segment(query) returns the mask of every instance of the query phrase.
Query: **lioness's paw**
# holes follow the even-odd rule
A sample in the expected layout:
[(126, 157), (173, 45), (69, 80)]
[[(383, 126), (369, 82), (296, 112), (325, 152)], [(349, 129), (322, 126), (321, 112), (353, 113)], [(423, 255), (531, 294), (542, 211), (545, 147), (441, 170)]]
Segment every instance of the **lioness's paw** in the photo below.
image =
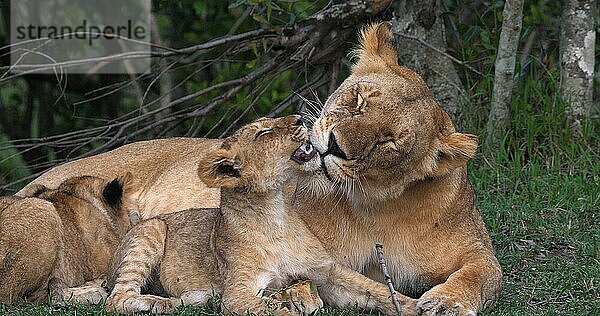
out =
[(417, 310), (419, 315), (452, 316), (476, 316), (477, 314), (474, 310), (468, 307), (467, 303), (463, 302), (449, 291), (445, 291), (441, 288), (436, 287), (425, 293), (417, 302)]

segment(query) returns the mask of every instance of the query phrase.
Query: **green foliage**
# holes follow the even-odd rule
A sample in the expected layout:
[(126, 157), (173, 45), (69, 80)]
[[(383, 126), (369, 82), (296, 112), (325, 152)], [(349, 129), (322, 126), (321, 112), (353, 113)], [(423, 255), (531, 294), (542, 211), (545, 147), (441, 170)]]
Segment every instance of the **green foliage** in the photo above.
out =
[[(479, 207), (490, 232), (504, 275), (505, 283), (498, 306), (490, 315), (558, 315), (576, 314), (595, 315), (600, 313), (599, 294), (600, 276), (600, 233), (598, 213), (600, 208), (600, 121), (588, 120), (580, 137), (572, 136), (564, 114), (566, 106), (559, 96), (558, 38), (560, 11), (557, 3), (527, 2), (525, 7), (521, 48), (534, 36), (535, 44), (528, 55), (516, 56), (525, 62), (518, 65), (511, 109), (511, 124), (497, 151), (483, 151), (470, 165), (469, 174), (475, 187)], [(487, 3), (473, 9), (480, 12), (478, 20), (463, 20), (461, 4), (449, 4), (450, 12), (445, 15), (457, 25), (458, 34), (450, 38), (453, 53), (473, 65), (484, 74), (481, 78), (466, 70), (460, 72), (469, 92), (470, 106), (463, 115), (462, 129), (476, 133), (484, 139), (493, 83), (493, 70), (496, 49), (501, 23), (501, 7)]]

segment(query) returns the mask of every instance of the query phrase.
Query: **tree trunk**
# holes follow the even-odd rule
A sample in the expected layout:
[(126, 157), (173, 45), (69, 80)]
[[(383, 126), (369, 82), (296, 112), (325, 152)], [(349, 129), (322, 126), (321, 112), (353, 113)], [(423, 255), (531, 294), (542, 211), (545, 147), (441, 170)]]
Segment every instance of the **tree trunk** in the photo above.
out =
[(492, 98), (492, 102), (487, 124), (486, 145), (496, 147), (503, 136), (506, 132), (510, 123), (510, 112), (509, 107), (512, 97), (513, 81), (516, 57), (519, 41), (522, 23), (523, 0), (506, 0), (503, 11), (503, 21), (500, 36), (495, 66), (494, 80)]
[(578, 135), (581, 131), (581, 121), (590, 116), (593, 100), (593, 89), (595, 42), (596, 35), (594, 25), (597, 9), (595, 0), (566, 0), (564, 3), (560, 44), (560, 88), (562, 96), (568, 105), (567, 115), (573, 133)]
[(394, 3), (394, 17), (392, 21), (392, 29), (397, 36), (397, 46), (399, 58), (402, 64), (420, 74), (424, 79), (438, 102), (456, 121), (460, 121), (461, 108), (466, 104), (465, 92), (452, 60), (446, 56), (415, 40), (402, 36), (402, 34), (421, 39), (442, 51), (447, 51), (444, 22), (439, 15), (441, 10), (436, 0), (417, 1), (409, 0), (402, 0)]

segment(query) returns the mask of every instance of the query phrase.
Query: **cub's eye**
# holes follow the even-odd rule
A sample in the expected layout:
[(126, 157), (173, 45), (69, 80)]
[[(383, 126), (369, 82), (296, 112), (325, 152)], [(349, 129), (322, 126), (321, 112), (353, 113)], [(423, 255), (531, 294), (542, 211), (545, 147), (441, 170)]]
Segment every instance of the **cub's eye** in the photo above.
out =
[(260, 137), (268, 134), (273, 132), (271, 128), (265, 128), (258, 130), (255, 135), (255, 140)]

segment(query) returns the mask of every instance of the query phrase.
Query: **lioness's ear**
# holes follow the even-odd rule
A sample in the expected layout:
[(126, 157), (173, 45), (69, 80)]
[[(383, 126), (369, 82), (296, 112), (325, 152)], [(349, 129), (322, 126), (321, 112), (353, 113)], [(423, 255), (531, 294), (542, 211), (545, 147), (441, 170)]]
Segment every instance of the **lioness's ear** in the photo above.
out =
[(372, 72), (382, 66), (396, 66), (398, 65), (396, 49), (392, 43), (393, 38), (393, 34), (390, 28), (390, 24), (386, 22), (368, 25), (361, 31), (360, 40), (360, 47), (354, 50), (353, 53), (358, 59), (356, 63), (352, 68), (352, 73), (367, 72)]
[(466, 165), (469, 160), (475, 155), (478, 143), (476, 135), (458, 133), (456, 132), (446, 136), (440, 134), (436, 166), (434, 170), (433, 169), (434, 176), (441, 176), (456, 168)]
[(202, 159), (199, 164), (198, 173), (200, 178), (208, 187), (217, 188), (222, 187), (233, 188), (238, 185), (241, 175), (240, 165), (235, 155), (231, 150), (220, 149), (208, 154), (204, 159)]

